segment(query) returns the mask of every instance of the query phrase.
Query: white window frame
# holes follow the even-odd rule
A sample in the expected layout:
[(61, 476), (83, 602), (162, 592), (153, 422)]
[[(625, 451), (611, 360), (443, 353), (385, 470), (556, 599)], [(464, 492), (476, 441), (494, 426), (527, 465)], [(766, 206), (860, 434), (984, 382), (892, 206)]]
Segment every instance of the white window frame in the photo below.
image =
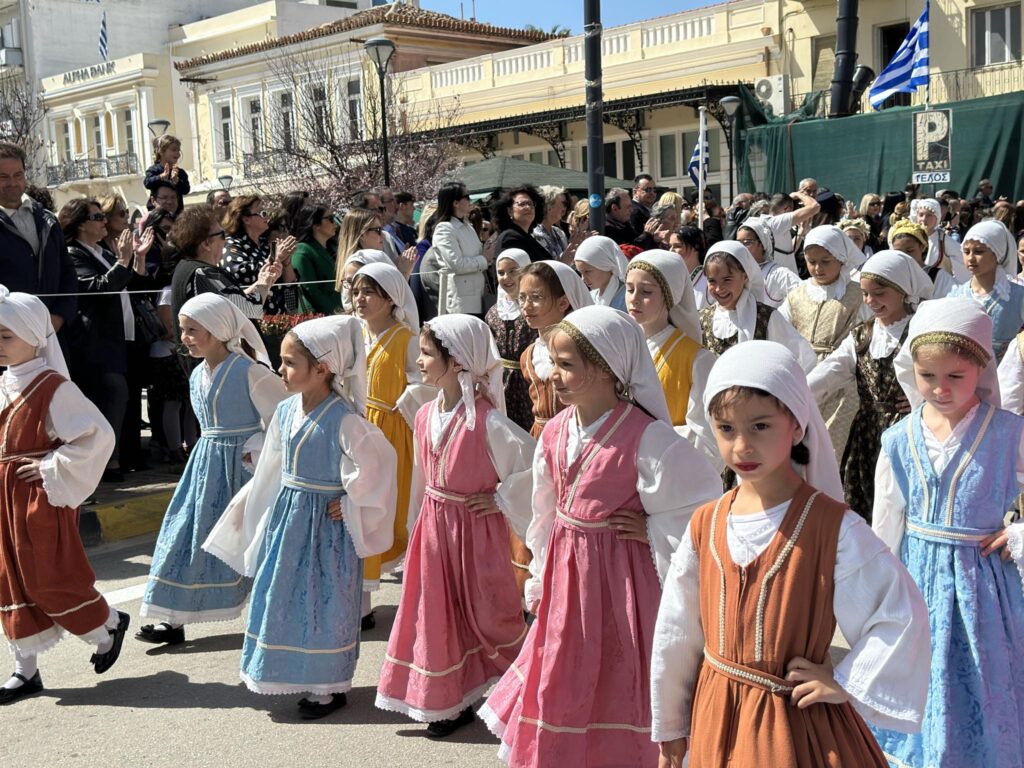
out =
[[(238, 134), (243, 153), (256, 153), (267, 149), (266, 101), (260, 86), (250, 87), (236, 91), (236, 101), (238, 105), (237, 122), (240, 127)], [(259, 106), (258, 117), (259, 124), (258, 130), (254, 132), (254, 116), (251, 109), (254, 104)]]
[[(364, 89), (361, 77), (358, 72), (340, 72), (336, 74), (335, 92), (338, 96), (337, 104), (340, 113), (337, 117), (337, 125), (342, 128), (344, 132), (343, 136), (345, 141), (359, 140), (365, 136), (365, 114), (363, 100)], [(358, 86), (358, 92), (354, 94), (350, 92), (350, 85), (354, 81)], [(353, 104), (355, 108), (355, 126), (357, 130), (353, 136)]]
[(90, 115), (90, 127), (92, 149), (95, 154), (90, 153), (90, 157), (94, 159), (103, 159), (106, 155), (106, 148), (104, 139), (105, 133), (104, 127), (105, 115), (103, 112), (97, 112)]
[[(1021, 61), (1020, 54), (1022, 45), (1021, 36), (1021, 7), (1019, 3), (974, 9), (971, 12), (970, 51), (972, 68), (978, 68), (991, 65), (1008, 64)], [(993, 42), (990, 29), (992, 17), (998, 13), (1004, 14), (1005, 28), (1009, 36), (1000, 54), (1006, 57), (996, 61), (993, 56)], [(978, 23), (984, 24), (986, 32), (984, 52), (977, 52), (975, 42)], [(1013, 39), (1016, 34), (1018, 56), (1014, 58)], [(1015, 8), (1018, 12), (1017, 24), (1013, 24), (1012, 12)]]
[[(237, 158), (238, 152), (237, 128), (235, 119), (236, 111), (231, 94), (226, 94), (216, 97), (211, 97), (209, 102), (210, 106), (211, 134), (214, 138), (213, 147), (214, 164), (222, 165), (233, 165)], [(225, 153), (225, 127), (228, 132), (227, 139), (229, 146), (230, 152)], [(229, 112), (226, 121), (223, 115), (223, 108), (227, 108)]]

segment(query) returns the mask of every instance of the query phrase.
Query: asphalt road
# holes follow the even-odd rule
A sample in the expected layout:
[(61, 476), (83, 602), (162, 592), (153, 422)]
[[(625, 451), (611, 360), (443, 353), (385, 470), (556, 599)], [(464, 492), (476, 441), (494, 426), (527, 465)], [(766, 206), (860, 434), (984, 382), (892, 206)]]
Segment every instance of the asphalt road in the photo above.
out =
[[(248, 692), (238, 679), (243, 620), (187, 627), (187, 643), (169, 649), (143, 644), (128, 636), (119, 662), (107, 673), (98, 677), (88, 662), (92, 648), (71, 636), (40, 658), (44, 692), (0, 709), (0, 766), (53, 768), (57, 766), (212, 767), (348, 767), (498, 766), (497, 742), (479, 721), (441, 742), (426, 738), (423, 725), (373, 707), (377, 680), (400, 589), (396, 580), (386, 580), (376, 595), (377, 629), (364, 634), (359, 664), (347, 707), (320, 721), (302, 721), (296, 711), (297, 696), (261, 696)], [(102, 592), (121, 610), (132, 615), (131, 635), (139, 624), (138, 611), (153, 546), (153, 536), (89, 552)]]

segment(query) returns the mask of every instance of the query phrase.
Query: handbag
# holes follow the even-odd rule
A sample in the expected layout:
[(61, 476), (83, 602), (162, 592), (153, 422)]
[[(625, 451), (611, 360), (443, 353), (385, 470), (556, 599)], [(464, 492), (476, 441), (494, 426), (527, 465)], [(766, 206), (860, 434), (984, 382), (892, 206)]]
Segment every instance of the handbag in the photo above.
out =
[(165, 328), (158, 314), (152, 299), (147, 297), (138, 297), (133, 304), (133, 308), (135, 317), (136, 339), (142, 342), (148, 346), (162, 339), (165, 334)]

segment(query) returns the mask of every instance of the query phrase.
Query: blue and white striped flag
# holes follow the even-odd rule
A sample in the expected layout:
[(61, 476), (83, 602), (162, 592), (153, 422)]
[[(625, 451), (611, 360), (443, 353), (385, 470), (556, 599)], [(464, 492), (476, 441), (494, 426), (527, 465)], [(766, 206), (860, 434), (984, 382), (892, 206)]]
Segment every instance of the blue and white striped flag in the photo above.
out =
[[(709, 164), (710, 149), (708, 142), (706, 129), (703, 124), (691, 156), (687, 171), (694, 184), (698, 189), (702, 189), (706, 183)], [(701, 155), (701, 146), (703, 142), (703, 159)]]
[(901, 92), (912, 93), (923, 84), (927, 89), (929, 82), (929, 2), (926, 0), (924, 10), (891, 60), (874, 82), (869, 92), (869, 102), (876, 111), (884, 101), (892, 95)]
[(102, 15), (98, 43), (98, 52), (103, 61), (108, 61), (108, 40), (107, 19), (105, 9)]

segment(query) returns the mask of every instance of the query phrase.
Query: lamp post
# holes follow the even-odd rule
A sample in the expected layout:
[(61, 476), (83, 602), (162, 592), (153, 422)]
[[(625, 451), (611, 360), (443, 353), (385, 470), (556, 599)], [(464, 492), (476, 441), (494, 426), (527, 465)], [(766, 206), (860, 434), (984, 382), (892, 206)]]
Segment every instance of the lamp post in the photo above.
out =
[(367, 39), (363, 46), (365, 51), (375, 66), (379, 77), (379, 87), (381, 103), (381, 128), (384, 174), (384, 186), (391, 187), (388, 141), (386, 96), (385, 87), (385, 79), (389, 63), (395, 51), (395, 45), (391, 40), (381, 37)]
[(147, 123), (148, 128), (154, 137), (162, 135), (166, 133), (171, 123), (167, 120), (163, 119), (155, 119)]
[(726, 114), (728, 121), (728, 127), (726, 135), (727, 142), (727, 146), (729, 153), (729, 184), (730, 200), (735, 197), (734, 174), (733, 128), (735, 115), (739, 107), (741, 102), (739, 98), (735, 96), (727, 96), (719, 99), (719, 105)]
[(218, 176), (218, 181), (221, 185), (222, 189), (229, 192), (231, 186), (233, 182), (233, 176), (228, 174)]

